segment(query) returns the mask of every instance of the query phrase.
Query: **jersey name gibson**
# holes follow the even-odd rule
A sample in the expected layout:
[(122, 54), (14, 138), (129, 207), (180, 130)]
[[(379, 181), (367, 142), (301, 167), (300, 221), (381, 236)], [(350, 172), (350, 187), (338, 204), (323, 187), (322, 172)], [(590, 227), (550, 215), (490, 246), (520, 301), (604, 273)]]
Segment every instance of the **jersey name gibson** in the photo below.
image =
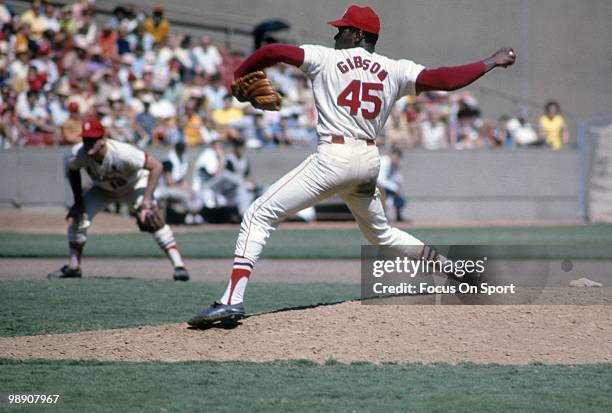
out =
[(382, 68), (381, 64), (377, 62), (372, 62), (369, 58), (365, 58), (359, 55), (356, 55), (351, 58), (347, 58), (346, 60), (340, 61), (336, 63), (336, 67), (344, 74), (351, 70), (357, 69), (361, 69), (369, 72), (376, 75), (379, 80), (382, 81), (387, 77), (388, 73), (384, 70)]

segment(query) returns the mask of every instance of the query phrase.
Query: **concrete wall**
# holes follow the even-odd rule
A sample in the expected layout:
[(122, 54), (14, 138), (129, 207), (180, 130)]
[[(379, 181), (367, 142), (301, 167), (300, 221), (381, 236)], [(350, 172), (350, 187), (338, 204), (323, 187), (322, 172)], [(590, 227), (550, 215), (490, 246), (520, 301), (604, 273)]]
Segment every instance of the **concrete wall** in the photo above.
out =
[[(403, 171), (406, 183), (404, 191), (409, 200), (407, 215), (417, 221), (429, 221), (448, 222), (462, 220), (574, 220), (576, 216), (579, 187), (579, 166), (578, 153), (574, 151), (551, 152), (545, 149), (508, 151), (475, 151), (471, 152), (445, 151), (436, 152), (421, 150), (405, 151)], [(71, 199), (68, 187), (63, 176), (63, 150), (33, 148), (0, 152), (0, 206), (7, 207), (14, 206), (61, 205)], [(269, 184), (300, 163), (307, 155), (309, 151), (283, 148), (249, 152), (254, 177), (258, 183)], [(166, 151), (152, 151), (156, 156), (163, 157)], [(198, 153), (194, 151), (189, 154), (193, 159)]]

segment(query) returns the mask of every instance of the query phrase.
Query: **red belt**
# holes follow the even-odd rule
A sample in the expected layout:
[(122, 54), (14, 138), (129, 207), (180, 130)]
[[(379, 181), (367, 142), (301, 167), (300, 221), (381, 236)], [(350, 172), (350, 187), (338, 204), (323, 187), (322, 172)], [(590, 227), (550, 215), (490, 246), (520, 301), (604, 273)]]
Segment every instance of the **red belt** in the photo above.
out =
[[(332, 135), (331, 139), (331, 143), (336, 144), (343, 144), (345, 143), (345, 139), (344, 136), (340, 135)], [(373, 140), (365, 140), (366, 144), (366, 145), (370, 146), (375, 145), (375, 141)]]

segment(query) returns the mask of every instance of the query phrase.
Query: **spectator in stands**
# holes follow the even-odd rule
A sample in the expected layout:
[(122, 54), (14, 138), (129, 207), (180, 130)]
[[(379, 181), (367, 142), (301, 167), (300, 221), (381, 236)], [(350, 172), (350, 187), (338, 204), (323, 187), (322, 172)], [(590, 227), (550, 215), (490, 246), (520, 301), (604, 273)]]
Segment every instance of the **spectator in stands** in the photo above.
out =
[(203, 124), (202, 117), (196, 112), (195, 107), (196, 104), (194, 100), (189, 100), (185, 107), (185, 113), (182, 118), (183, 131), (187, 145), (191, 146), (203, 144), (204, 143), (201, 131), (202, 125)]
[(521, 147), (540, 146), (542, 142), (533, 128), (527, 120), (527, 116), (522, 114), (510, 120), (508, 124), (508, 128), (512, 133), (515, 142), (517, 147)]
[(204, 207), (211, 209), (226, 207), (236, 207), (240, 215), (244, 212), (248, 206), (246, 198), (241, 198), (247, 191), (244, 190), (245, 180), (235, 173), (227, 170), (227, 160), (224, 148), (223, 142), (219, 141), (214, 141), (210, 148), (204, 149), (195, 162), (192, 189), (196, 195), (200, 198)]
[(295, 145), (308, 146), (311, 144), (312, 138), (306, 128), (302, 127), (299, 122), (299, 113), (287, 113), (281, 115), (279, 127), (279, 132), (276, 136), (277, 144), (290, 145)]
[(197, 68), (203, 71), (210, 76), (214, 75), (220, 72), (222, 61), (221, 55), (217, 47), (211, 43), (209, 35), (205, 35), (200, 38), (200, 44), (193, 49), (193, 55)]
[(223, 139), (234, 139), (239, 138), (240, 134), (238, 128), (244, 127), (247, 125), (242, 121), (246, 120), (242, 109), (233, 105), (234, 98), (228, 93), (223, 100), (224, 104), (222, 109), (216, 109), (212, 111), (212, 118), (215, 123), (222, 138)]
[(407, 120), (404, 112), (405, 100), (404, 98), (400, 102), (396, 102), (390, 114), (388, 121), (384, 127), (382, 135), (379, 139), (379, 143), (388, 145), (392, 147), (409, 147), (414, 146), (414, 137), (411, 130), (409, 129)]
[(60, 10), (59, 22), (60, 26), (60, 31), (64, 32), (67, 35), (71, 37), (77, 33), (78, 29), (77, 21), (73, 18), (72, 11), (71, 7), (65, 7)]
[(16, 55), (17, 59), (12, 62), (9, 67), (9, 75), (11, 87), (15, 90), (19, 92), (27, 89), (27, 80), (30, 63), (30, 58), (27, 46), (19, 46), (16, 50)]
[(553, 150), (558, 150), (569, 143), (569, 131), (565, 120), (561, 114), (560, 105), (554, 101), (549, 101), (545, 107), (545, 114), (540, 117), (539, 122), (539, 132), (540, 138), (544, 140)]
[(204, 114), (201, 119), (202, 119), (202, 124), (200, 130), (203, 142), (206, 144), (210, 144), (215, 141), (220, 140), (220, 136), (216, 129), (215, 129), (210, 121), (208, 114)]
[(7, 149), (13, 147), (19, 147), (24, 145), (27, 143), (26, 139), (27, 131), (24, 127), (22, 122), (19, 122), (15, 113), (13, 102), (9, 100), (5, 103), (0, 104), (0, 149)]
[(145, 30), (152, 35), (155, 44), (161, 44), (165, 43), (168, 39), (169, 34), (170, 30), (170, 24), (168, 20), (164, 17), (164, 8), (160, 5), (156, 5), (153, 9), (153, 14), (145, 20), (144, 25)]
[(36, 145), (58, 143), (55, 139), (55, 129), (52, 124), (51, 117), (46, 107), (46, 103), (44, 98), (40, 92), (42, 92), (42, 87), (38, 90), (33, 89), (20, 93), (17, 100), (16, 109), (16, 113), (19, 120), (23, 122), (24, 126), (28, 132), (27, 138), (29, 142)]
[(87, 60), (87, 43), (83, 40), (75, 40), (74, 47), (65, 54), (62, 65), (66, 72), (66, 74), (69, 78), (79, 82), (85, 82), (90, 76)]
[(0, 22), (4, 25), (8, 24), (11, 20), (12, 19), (12, 15), (10, 11), (7, 7), (5, 3), (5, 0), (0, 0)]
[(223, 109), (226, 103), (224, 100), (229, 93), (228, 89), (223, 85), (221, 77), (219, 73), (216, 73), (211, 76), (209, 84), (204, 87), (203, 91), (206, 97), (208, 104), (208, 108), (211, 110), (216, 110)]
[(101, 49), (100, 53), (103, 58), (107, 60), (114, 61), (118, 60), (118, 51), (117, 42), (118, 36), (116, 32), (109, 26), (103, 28), (99, 35), (98, 39), (98, 43)]
[(464, 101), (460, 101), (460, 110), (457, 113), (457, 125), (454, 142), (454, 147), (457, 149), (471, 149), (483, 147), (483, 142), (480, 136), (479, 130), (482, 123), (480, 110)]
[(113, 139), (122, 142), (134, 142), (137, 138), (134, 133), (134, 129), (130, 121), (126, 115), (125, 107), (120, 90), (118, 89), (113, 89), (109, 95), (108, 100), (108, 105), (111, 109), (106, 116), (102, 118), (101, 122), (105, 126), (107, 134)]
[(60, 32), (60, 24), (53, 3), (47, 0), (43, 0), (43, 11), (42, 16), (44, 23), (44, 28), (43, 32), (49, 31), (54, 32)]
[(431, 109), (427, 114), (427, 119), (421, 123), (421, 131), (420, 135), (421, 139), (421, 145), (426, 149), (432, 150), (447, 149), (449, 146), (448, 127), (442, 120), (440, 114), (437, 109)]
[(79, 111), (79, 105), (75, 102), (70, 102), (68, 105), (69, 117), (61, 124), (60, 128), (62, 140), (63, 144), (73, 145), (81, 142), (82, 120)]
[(64, 83), (64, 85), (60, 85), (53, 90), (47, 93), (47, 100), (50, 112), (54, 126), (59, 127), (67, 120), (69, 116), (68, 101), (68, 93), (67, 88)]
[(30, 36), (29, 36), (31, 40), (38, 41), (42, 39), (42, 35), (45, 30), (46, 24), (45, 18), (41, 15), (41, 4), (40, 0), (33, 0), (30, 8), (21, 15), (20, 21), (28, 25), (30, 30)]
[(52, 58), (51, 49), (48, 43), (43, 43), (38, 49), (38, 55), (33, 61), (32, 59), (31, 65), (35, 66), (40, 74), (43, 75), (47, 84), (45, 89), (50, 90), (55, 83), (59, 80), (59, 71), (57, 66), (55, 62)]
[(400, 169), (403, 152), (398, 148), (392, 148), (389, 155), (385, 155), (381, 156), (379, 174), (377, 182), (377, 186), (384, 188), (385, 204), (385, 208), (392, 208), (395, 212), (395, 219), (402, 222), (404, 219), (402, 212), (406, 202), (401, 192), (403, 181), (403, 176)]
[(238, 182), (237, 197), (237, 206), (241, 217), (250, 205), (259, 194), (259, 189), (256, 185), (251, 175), (250, 167), (250, 163), (244, 153), (245, 147), (245, 142), (242, 138), (231, 141), (232, 151), (226, 155), (226, 167), (227, 173), (234, 176), (234, 182)]
[(502, 115), (499, 119), (494, 131), (493, 137), (493, 141), (495, 146), (501, 146), (504, 148), (511, 149), (515, 147), (515, 143), (513, 134), (509, 127), (510, 116)]
[(202, 208), (202, 203), (199, 198), (193, 196), (188, 183), (189, 162), (185, 153), (186, 148), (184, 142), (177, 142), (162, 163), (163, 167), (163, 173), (156, 191), (156, 197), (166, 202), (166, 208), (170, 208), (175, 212), (179, 214), (185, 214), (185, 224), (200, 224), (204, 221), (200, 211)]
[(153, 97), (149, 94), (147, 94), (142, 97), (143, 110), (135, 116), (135, 130), (137, 134), (138, 146), (142, 148), (153, 142), (153, 135), (157, 120), (150, 112), (151, 104), (153, 101)]
[(89, 47), (97, 44), (98, 34), (97, 26), (95, 20), (95, 12), (93, 8), (84, 8), (80, 17), (76, 19), (76, 23), (78, 30), (74, 37), (75, 44), (82, 46), (85, 50)]

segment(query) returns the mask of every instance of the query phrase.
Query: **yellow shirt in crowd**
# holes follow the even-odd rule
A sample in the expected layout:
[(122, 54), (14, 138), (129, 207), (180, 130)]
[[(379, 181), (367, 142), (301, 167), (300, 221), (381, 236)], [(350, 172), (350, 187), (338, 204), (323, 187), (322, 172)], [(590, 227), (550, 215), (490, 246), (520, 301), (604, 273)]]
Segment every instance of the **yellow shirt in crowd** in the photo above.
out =
[(200, 129), (202, 125), (202, 119), (196, 114), (192, 114), (187, 121), (184, 127), (183, 131), (186, 138), (186, 142), (188, 146), (197, 145), (203, 143), (201, 134)]
[(545, 135), (545, 141), (552, 149), (556, 150), (560, 149), (563, 145), (562, 137), (563, 133), (563, 129), (565, 124), (564, 118), (560, 115), (555, 115), (552, 119), (545, 115), (541, 116), (539, 121), (541, 130), (543, 130)]
[(168, 20), (162, 19), (159, 23), (159, 25), (155, 25), (154, 20), (150, 17), (145, 20), (144, 25), (145, 30), (151, 34), (156, 44), (162, 43), (164, 41), (168, 38), (170, 27)]
[(229, 108), (225, 109), (214, 109), (211, 115), (213, 119), (217, 124), (226, 126), (232, 123), (232, 122), (240, 120), (244, 117), (244, 113), (241, 109), (235, 108)]
[(42, 40), (42, 34), (45, 29), (45, 19), (41, 16), (34, 13), (31, 9), (24, 12), (21, 16), (21, 21), (27, 23), (31, 30), (31, 36), (30, 36), (32, 40)]

